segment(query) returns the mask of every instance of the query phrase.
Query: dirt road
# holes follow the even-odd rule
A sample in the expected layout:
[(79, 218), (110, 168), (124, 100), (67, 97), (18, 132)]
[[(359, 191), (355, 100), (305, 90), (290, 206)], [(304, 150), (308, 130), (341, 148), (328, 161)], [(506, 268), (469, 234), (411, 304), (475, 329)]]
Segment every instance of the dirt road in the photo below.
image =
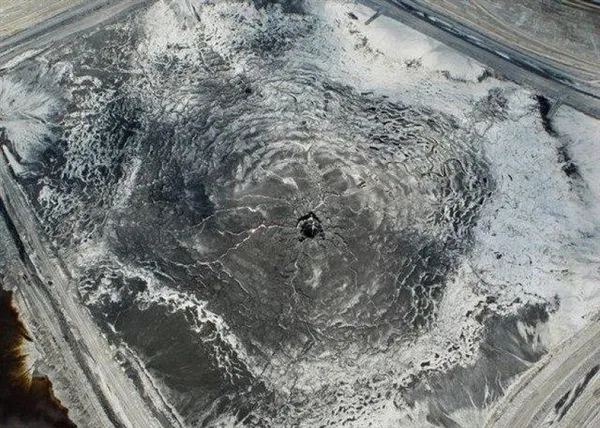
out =
[(20, 0), (16, 1), (4, 0), (0, 2), (0, 40), (16, 33), (32, 27), (63, 12), (82, 4), (85, 0), (64, 0), (60, 1), (54, 0)]
[[(359, 0), (360, 2), (429, 36), (487, 65), (501, 75), (520, 84), (529, 85), (549, 98), (559, 99), (564, 103), (592, 116), (600, 118), (600, 86), (597, 80), (600, 76), (600, 66), (596, 67), (595, 57), (571, 50), (559, 57), (556, 53), (558, 49), (554, 49), (552, 54), (538, 44), (533, 47), (530, 39), (511, 38), (510, 42), (505, 38), (506, 28), (498, 30), (486, 15), (480, 12), (478, 22), (470, 22), (475, 19), (467, 12), (462, 13), (454, 7), (445, 8), (439, 5), (446, 4), (440, 0), (425, 1), (407, 0)], [(582, 57), (580, 62), (573, 60), (573, 56)], [(555, 55), (555, 60), (550, 61), (547, 55)], [(547, 44), (552, 46), (552, 41), (548, 40)], [(478, 5), (485, 0), (477, 0)]]
[[(53, 14), (54, 10), (48, 10), (46, 14), (38, 12), (40, 20), (24, 18), (19, 21), (30, 26), (9, 37), (0, 38), (0, 70), (12, 66), (10, 61), (28, 52), (36, 53), (41, 50), (93, 27), (113, 21), (128, 13), (152, 3), (152, 0), (88, 0), (84, 2), (72, 0), (67, 3), (71, 3), (71, 8), (63, 8), (59, 14)], [(11, 0), (10, 4), (16, 3)]]
[(509, 389), (508, 393), (494, 409), (487, 421), (486, 428), (520, 428), (544, 426), (551, 426), (570, 428), (594, 428), (600, 426), (600, 321), (596, 319), (571, 339), (563, 343), (528, 371)]

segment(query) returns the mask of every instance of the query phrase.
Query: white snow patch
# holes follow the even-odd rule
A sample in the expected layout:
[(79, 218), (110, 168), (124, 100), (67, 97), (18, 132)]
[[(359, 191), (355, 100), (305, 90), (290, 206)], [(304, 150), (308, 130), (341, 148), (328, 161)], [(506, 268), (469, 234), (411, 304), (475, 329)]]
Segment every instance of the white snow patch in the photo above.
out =
[(136, 156), (128, 165), (124, 167), (124, 176), (125, 178), (120, 181), (117, 188), (113, 203), (113, 207), (117, 210), (123, 210), (127, 209), (127, 204), (133, 192), (136, 182), (138, 174), (142, 165), (142, 160)]
[(143, 28), (146, 33), (138, 47), (139, 58), (141, 63), (145, 64), (160, 63), (161, 58), (168, 50), (171, 55), (177, 55), (178, 50), (172, 48), (178, 46), (189, 46), (193, 44), (194, 40), (194, 32), (189, 28), (182, 25), (175, 11), (175, 7), (171, 7), (165, 2), (156, 2), (147, 12), (144, 17)]
[(578, 168), (580, 173), (587, 184), (594, 198), (592, 202), (600, 212), (600, 121), (575, 110), (567, 106), (562, 106), (558, 111), (553, 119), (553, 126), (560, 136), (565, 137), (569, 140), (568, 149), (574, 163)]
[(12, 146), (14, 152), (21, 162), (34, 162), (39, 154), (46, 146), (46, 140), (52, 138), (52, 134), (48, 124), (54, 114), (60, 110), (60, 103), (57, 97), (42, 90), (29, 88), (22, 84), (5, 77), (0, 77), (0, 127), (5, 129), (6, 135)]
[[(600, 306), (600, 219), (598, 207), (585, 202), (564, 173), (558, 160), (557, 149), (563, 143), (545, 132), (537, 115), (533, 100), (516, 95), (510, 99), (512, 111), (521, 112), (522, 116), (514, 120), (495, 123), (486, 133), (485, 150), (491, 161), (492, 172), (497, 182), (497, 190), (482, 212), (482, 217), (476, 230), (477, 243), (470, 263), (491, 293), (498, 293), (507, 301), (519, 297), (527, 301), (532, 294), (551, 302), (558, 296), (561, 308), (551, 319), (549, 327), (549, 346), (557, 343), (584, 325), (589, 314)], [(599, 164), (592, 161), (597, 155), (599, 143), (584, 138), (593, 134), (598, 128), (597, 122), (579, 119), (577, 133), (586, 143), (575, 144), (578, 158), (590, 158), (590, 163), (583, 162), (585, 175), (590, 181), (598, 177)], [(594, 188), (598, 183), (589, 182), (589, 187)]]
[(32, 49), (24, 52), (16, 56), (0, 66), (0, 70), (5, 71), (3, 70), (8, 70), (18, 65), (24, 61), (33, 57), (42, 51), (42, 49)]
[(26, 174), (26, 169), (16, 160), (9, 147), (2, 145), (2, 150), (7, 160), (10, 167), (15, 175), (22, 176)]
[[(436, 81), (442, 82), (447, 79), (443, 76), (442, 71), (454, 79), (476, 82), (478, 77), (484, 73), (485, 68), (474, 60), (461, 54), (449, 47), (393, 19), (382, 16), (367, 26), (363, 23), (375, 12), (368, 7), (351, 2), (338, 1), (322, 2), (313, 0), (310, 4), (313, 12), (322, 17), (333, 34), (319, 38), (324, 48), (332, 52), (329, 59), (341, 71), (346, 71), (362, 80), (363, 84), (391, 87), (411, 85), (409, 79), (414, 81), (417, 73)], [(359, 20), (351, 20), (347, 17), (351, 11)], [(421, 84), (423, 76), (418, 79)]]

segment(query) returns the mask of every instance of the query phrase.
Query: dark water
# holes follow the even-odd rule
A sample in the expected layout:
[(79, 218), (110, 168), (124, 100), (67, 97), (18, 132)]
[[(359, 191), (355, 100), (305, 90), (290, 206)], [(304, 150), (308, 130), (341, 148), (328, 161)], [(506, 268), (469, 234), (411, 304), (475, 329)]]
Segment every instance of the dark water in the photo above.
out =
[(31, 340), (25, 327), (19, 319), (18, 313), (12, 302), (12, 293), (0, 289), (0, 426), (4, 427), (59, 428), (73, 428), (77, 426), (69, 419), (68, 412), (55, 397), (52, 390), (52, 386), (48, 378), (41, 376), (33, 376), (28, 370), (27, 357), (23, 350), (23, 342)]

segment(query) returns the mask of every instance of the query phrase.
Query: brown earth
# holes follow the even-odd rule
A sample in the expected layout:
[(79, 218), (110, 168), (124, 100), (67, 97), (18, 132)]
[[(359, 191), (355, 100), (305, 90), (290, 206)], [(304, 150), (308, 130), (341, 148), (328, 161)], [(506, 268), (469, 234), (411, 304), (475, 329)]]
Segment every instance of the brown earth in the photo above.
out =
[(12, 292), (0, 290), (0, 426), (8, 428), (34, 427), (39, 428), (73, 428), (77, 426), (68, 418), (68, 411), (54, 395), (51, 382), (46, 376), (33, 376), (27, 364), (27, 355), (24, 350), (24, 344), (32, 339), (19, 318), (19, 314), (12, 301)]

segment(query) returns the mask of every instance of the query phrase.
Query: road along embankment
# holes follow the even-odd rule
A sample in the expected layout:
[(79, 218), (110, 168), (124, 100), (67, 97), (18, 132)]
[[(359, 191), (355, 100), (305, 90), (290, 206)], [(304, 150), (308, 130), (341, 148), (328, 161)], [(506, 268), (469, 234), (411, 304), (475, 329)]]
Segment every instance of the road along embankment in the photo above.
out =
[(492, 31), (483, 33), (476, 29), (468, 27), (464, 21), (459, 22), (449, 14), (442, 14), (419, 1), (403, 0), (358, 0), (363, 4), (422, 33), (434, 38), (452, 48), (488, 66), (498, 74), (519, 84), (529, 86), (549, 98), (557, 100), (593, 117), (600, 118), (600, 97), (596, 86), (583, 84), (577, 77), (572, 75), (570, 67), (562, 67), (558, 64), (551, 64), (542, 58), (516, 46), (504, 44)]
[(506, 395), (494, 408), (487, 421), (485, 428), (520, 428), (544, 426), (571, 428), (595, 428), (600, 426), (600, 342), (600, 321), (596, 316), (589, 325), (578, 332), (575, 336), (561, 344), (519, 378), (515, 384), (511, 386)]
[(89, 0), (84, 2), (72, 2), (75, 6), (65, 10), (56, 15), (49, 14), (37, 20), (23, 25), (23, 30), (5, 39), (0, 38), (0, 70), (12, 67), (22, 58), (34, 56), (45, 49), (61, 41), (102, 24), (113, 22), (122, 17), (153, 2), (152, 0), (128, 0), (124, 1), (110, 0)]
[(64, 0), (60, 1), (54, 0), (5, 0), (0, 2), (0, 39), (8, 37), (25, 29), (29, 28), (75, 7), (84, 2), (84, 0)]

